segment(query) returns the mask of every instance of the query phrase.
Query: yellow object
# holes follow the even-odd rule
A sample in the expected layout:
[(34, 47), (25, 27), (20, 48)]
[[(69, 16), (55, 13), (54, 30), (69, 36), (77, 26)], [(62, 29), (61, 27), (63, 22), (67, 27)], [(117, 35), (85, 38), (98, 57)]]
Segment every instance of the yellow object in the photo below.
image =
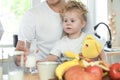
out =
[(102, 46), (100, 42), (97, 40), (91, 35), (87, 35), (85, 38), (82, 48), (82, 55), (87, 58), (95, 58), (100, 54), (102, 50)]
[(96, 65), (102, 68), (103, 70), (108, 71), (109, 71), (109, 67), (106, 62), (102, 61), (96, 61), (95, 64)]
[(71, 67), (76, 65), (80, 65), (79, 62), (79, 60), (75, 59), (71, 60), (73, 61), (69, 61), (59, 64), (61, 65), (57, 65), (59, 66), (57, 67), (55, 72), (57, 77), (58, 77), (59, 80), (63, 80), (62, 77), (65, 72), (66, 71)]
[(79, 54), (76, 54), (70, 51), (66, 51), (68, 52), (65, 52), (65, 56), (69, 58), (78, 59), (79, 59)]
[(82, 65), (83, 63), (83, 67), (94, 66), (96, 65), (97, 66), (101, 67), (103, 70), (108, 71), (109, 71), (109, 66), (106, 65), (108, 64), (103, 61), (99, 61), (87, 62), (87, 61), (83, 59), (84, 60), (81, 60)]

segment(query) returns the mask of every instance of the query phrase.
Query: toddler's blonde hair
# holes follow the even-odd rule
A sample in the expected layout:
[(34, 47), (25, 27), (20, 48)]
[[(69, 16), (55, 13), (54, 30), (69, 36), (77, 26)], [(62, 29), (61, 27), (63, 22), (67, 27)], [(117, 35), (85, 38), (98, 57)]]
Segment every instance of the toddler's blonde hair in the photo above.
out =
[(81, 2), (79, 2), (75, 0), (69, 0), (66, 4), (62, 9), (61, 14), (62, 19), (63, 19), (64, 13), (68, 12), (69, 11), (75, 10), (76, 8), (76, 12), (77, 10), (80, 14), (80, 16), (81, 14), (83, 18), (86, 22), (87, 20), (87, 14), (88, 12), (86, 6)]

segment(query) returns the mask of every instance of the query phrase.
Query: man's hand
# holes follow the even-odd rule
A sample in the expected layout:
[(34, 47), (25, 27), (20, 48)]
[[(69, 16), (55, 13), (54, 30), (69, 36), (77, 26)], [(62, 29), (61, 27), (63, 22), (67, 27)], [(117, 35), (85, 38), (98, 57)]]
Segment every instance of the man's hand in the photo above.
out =
[[(16, 47), (16, 51), (24, 51), (24, 64), (26, 61), (28, 53), (29, 55), (30, 49), (30, 43), (28, 42), (24, 43), (24, 41), (21, 41), (19, 40)], [(16, 55), (15, 59), (15, 63), (19, 66), (20, 66), (21, 60), (21, 55)]]
[(17, 55), (16, 57), (15, 55), (15, 64), (18, 66), (20, 66), (21, 59), (21, 55)]
[[(16, 55), (15, 58), (15, 62), (17, 66), (21, 66), (21, 55)], [(27, 49), (24, 50), (24, 56), (23, 54), (24, 58), (23, 56), (24, 61), (23, 59), (24, 62), (23, 63), (25, 64), (27, 57), (28, 53), (29, 55), (29, 50)]]

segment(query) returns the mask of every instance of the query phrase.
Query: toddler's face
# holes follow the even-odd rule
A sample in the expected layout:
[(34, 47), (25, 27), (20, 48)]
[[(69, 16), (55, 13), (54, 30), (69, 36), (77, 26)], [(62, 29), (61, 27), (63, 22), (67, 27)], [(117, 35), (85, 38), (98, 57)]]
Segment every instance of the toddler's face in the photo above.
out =
[(64, 28), (63, 26), (65, 32), (68, 34), (73, 34), (80, 33), (82, 28), (85, 26), (85, 22), (82, 17), (78, 12), (74, 11), (68, 11), (70, 12), (66, 12), (64, 15), (63, 20), (63, 24)]

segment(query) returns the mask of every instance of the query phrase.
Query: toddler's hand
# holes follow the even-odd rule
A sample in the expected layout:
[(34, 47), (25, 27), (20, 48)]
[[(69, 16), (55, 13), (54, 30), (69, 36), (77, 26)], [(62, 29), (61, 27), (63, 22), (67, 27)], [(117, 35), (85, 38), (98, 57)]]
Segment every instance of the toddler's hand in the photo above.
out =
[(80, 52), (79, 57), (80, 61), (81, 60), (85, 58), (83, 56)]

